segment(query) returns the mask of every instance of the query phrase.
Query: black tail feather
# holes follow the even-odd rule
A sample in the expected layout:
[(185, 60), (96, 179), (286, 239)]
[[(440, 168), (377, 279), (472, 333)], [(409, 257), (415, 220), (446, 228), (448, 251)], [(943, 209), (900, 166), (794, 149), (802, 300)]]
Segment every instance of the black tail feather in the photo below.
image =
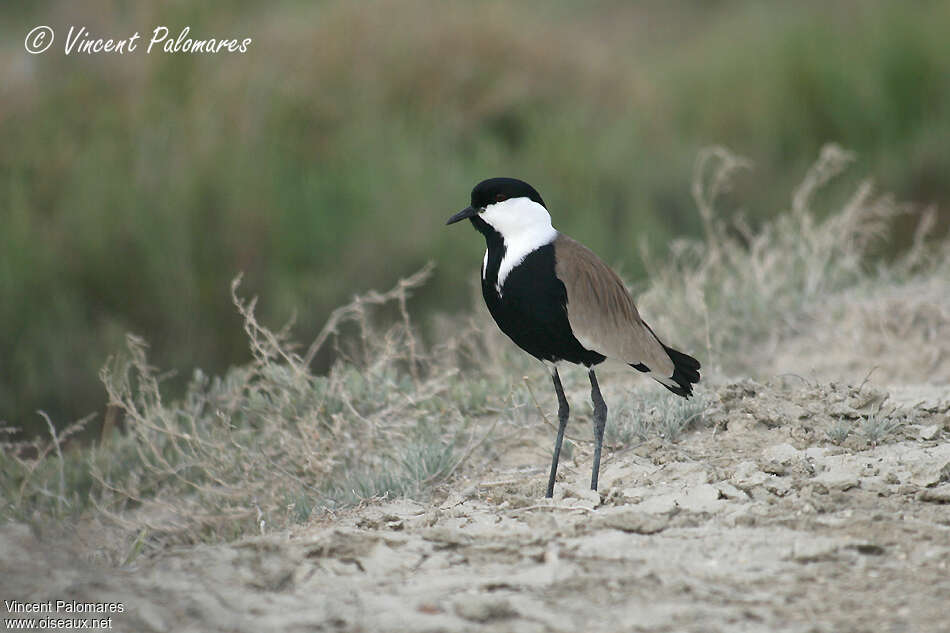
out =
[(664, 345), (665, 350), (673, 361), (674, 369), (672, 376), (672, 380), (677, 383), (678, 387), (674, 387), (664, 384), (665, 387), (675, 394), (688, 398), (692, 393), (692, 384), (700, 382), (700, 375), (699, 370), (701, 366), (698, 360), (688, 355), (671, 348)]
[[(688, 355), (667, 346), (658, 338), (648, 324), (644, 320), (643, 324), (666, 351), (675, 366), (671, 378), (678, 386), (671, 386), (663, 382), (658, 381), (662, 385), (675, 394), (687, 398), (693, 393), (692, 384), (700, 382), (700, 375), (699, 370), (701, 366), (698, 360)], [(642, 372), (650, 370), (640, 362), (639, 366), (635, 365), (630, 365)]]

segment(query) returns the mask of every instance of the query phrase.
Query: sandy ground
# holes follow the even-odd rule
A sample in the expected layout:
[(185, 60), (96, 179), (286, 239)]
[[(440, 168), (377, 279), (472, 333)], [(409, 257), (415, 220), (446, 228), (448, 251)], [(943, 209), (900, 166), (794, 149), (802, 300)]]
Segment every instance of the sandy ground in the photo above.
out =
[[(125, 569), (95, 567), (64, 543), (41, 542), (23, 525), (0, 529), (0, 593), (3, 599), (121, 602), (125, 613), (112, 615), (112, 631), (566, 631), (802, 631), (950, 631), (950, 394), (934, 386), (854, 387), (791, 378), (766, 384), (745, 381), (710, 387), (707, 418), (675, 444), (658, 439), (606, 452), (599, 495), (588, 490), (590, 453), (583, 443), (563, 463), (554, 501), (541, 499), (553, 433), (541, 423), (505, 442), (505, 453), (482, 456), (431, 503), (401, 500), (365, 506), (290, 533), (267, 535), (232, 544), (174, 549)], [(840, 446), (828, 440), (828, 430), (883, 405), (901, 423), (897, 431), (873, 445), (856, 430)], [(589, 421), (579, 406), (570, 432), (586, 438)], [(617, 397), (621, 384), (607, 384), (606, 398)]]

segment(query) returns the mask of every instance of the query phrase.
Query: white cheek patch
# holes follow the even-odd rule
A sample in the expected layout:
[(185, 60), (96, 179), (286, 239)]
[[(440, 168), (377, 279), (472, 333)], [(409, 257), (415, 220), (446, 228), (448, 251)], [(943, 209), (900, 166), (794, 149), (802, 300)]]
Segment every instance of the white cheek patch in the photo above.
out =
[(496, 290), (500, 296), (505, 281), (511, 270), (521, 263), (530, 253), (552, 242), (557, 236), (557, 232), (553, 227), (547, 210), (541, 205), (525, 197), (520, 197), (493, 204), (486, 208), (481, 217), (501, 234), (506, 249), (505, 254), (500, 263), (495, 285)]

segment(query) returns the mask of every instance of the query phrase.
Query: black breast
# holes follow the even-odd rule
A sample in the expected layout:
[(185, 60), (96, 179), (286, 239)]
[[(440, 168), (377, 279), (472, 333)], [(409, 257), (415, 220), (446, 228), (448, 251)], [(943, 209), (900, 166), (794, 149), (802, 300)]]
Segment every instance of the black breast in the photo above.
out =
[(567, 316), (567, 293), (564, 285), (555, 273), (555, 253), (553, 244), (549, 244), (532, 252), (508, 274), (501, 289), (501, 297), (496, 289), (497, 275), (505, 250), (500, 238), (493, 240), (486, 235), (489, 255), (482, 281), (483, 295), (490, 312), (502, 331), (524, 350), (540, 360), (555, 361), (561, 360), (589, 366), (603, 362), (604, 356), (584, 348), (573, 335)]

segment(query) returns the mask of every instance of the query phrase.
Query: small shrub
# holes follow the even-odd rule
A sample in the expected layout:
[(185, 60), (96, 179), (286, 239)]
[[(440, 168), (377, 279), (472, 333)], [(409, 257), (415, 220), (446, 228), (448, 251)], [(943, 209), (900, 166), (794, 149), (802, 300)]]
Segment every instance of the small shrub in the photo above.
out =
[[(656, 328), (688, 350), (705, 350), (704, 369), (746, 372), (761, 368), (762, 358), (749, 352), (801, 333), (807, 311), (817, 305), (825, 308), (829, 296), (857, 286), (869, 280), (868, 255), (874, 242), (883, 238), (893, 218), (909, 211), (887, 195), (876, 195), (870, 181), (861, 183), (840, 211), (819, 222), (811, 209), (814, 195), (853, 162), (854, 156), (834, 144), (826, 146), (793, 195), (791, 209), (754, 229), (739, 215), (729, 223), (718, 217), (715, 203), (728, 188), (736, 173), (749, 168), (751, 163), (719, 147), (704, 150), (697, 159), (692, 192), (703, 223), (705, 240), (680, 240), (674, 243), (669, 256), (654, 258), (644, 246), (644, 259), (650, 270), (651, 285), (638, 299), (642, 314), (656, 315)], [(924, 214), (915, 248), (890, 268), (893, 275), (921, 257), (923, 239), (933, 227), (932, 217)]]
[(879, 410), (861, 418), (858, 428), (859, 432), (871, 445), (875, 445), (882, 440), (900, 429), (905, 420), (893, 416), (893, 412), (887, 415), (883, 411)]
[[(276, 333), (260, 324), (255, 317), (256, 301), (239, 297), (237, 279), (232, 285), (232, 300), (243, 318), (253, 361), (213, 378), (196, 369), (182, 399), (168, 402), (163, 393), (164, 376), (148, 363), (146, 342), (128, 335), (126, 353), (112, 358), (100, 373), (114, 411), (122, 414), (125, 433), (111, 429), (100, 446), (71, 453), (61, 449), (62, 441), (82, 427), (78, 423), (45, 443), (3, 447), (15, 459), (2, 462), (0, 481), (13, 514), (24, 520), (35, 514), (59, 517), (94, 506), (99, 514), (126, 529), (130, 537), (165, 542), (223, 540), (306, 521), (315, 513), (374, 498), (423, 494), (452, 473), (467, 455), (475, 433), (469, 429), (473, 414), (485, 411), (492, 391), (505, 392), (488, 378), (476, 377), (469, 388), (457, 379), (459, 341), (452, 340), (426, 351), (415, 335), (405, 304), (410, 292), (429, 276), (430, 265), (386, 292), (363, 295), (334, 312), (313, 344), (301, 355), (285, 329)], [(321, 347), (331, 341), (342, 347), (340, 332), (349, 328), (358, 333), (326, 376), (313, 375), (308, 364)], [(396, 305), (397, 321), (387, 329), (375, 326), (374, 309)]]
[(688, 400), (654, 389), (640, 391), (622, 403), (612, 421), (609, 421), (605, 434), (608, 443), (628, 444), (643, 441), (655, 436), (674, 443), (693, 424), (698, 422), (706, 408), (706, 401), (703, 393), (698, 393)]
[(840, 417), (827, 432), (828, 439), (837, 445), (840, 445), (844, 443), (850, 434), (853, 428), (853, 425), (850, 421)]

